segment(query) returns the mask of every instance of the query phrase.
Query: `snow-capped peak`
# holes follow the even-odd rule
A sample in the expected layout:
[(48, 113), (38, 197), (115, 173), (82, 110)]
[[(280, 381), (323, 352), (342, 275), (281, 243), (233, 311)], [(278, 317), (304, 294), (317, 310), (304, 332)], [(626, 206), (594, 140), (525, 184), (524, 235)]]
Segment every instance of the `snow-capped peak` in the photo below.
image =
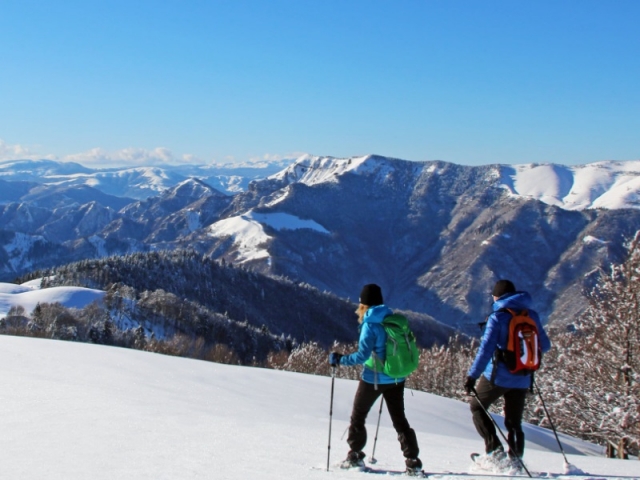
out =
[[(624, 208), (640, 208), (640, 160), (627, 162), (607, 161), (582, 165), (568, 166), (549, 164), (496, 165), (491, 169), (489, 176), (497, 187), (506, 189), (512, 196), (531, 198), (568, 210), (581, 210), (593, 208), (617, 209)], [(298, 158), (291, 166), (268, 178), (277, 179), (289, 183), (303, 183), (308, 185), (335, 182), (346, 173), (369, 175), (375, 175), (377, 180), (382, 181), (397, 168), (397, 162), (412, 163), (416, 166), (415, 172), (425, 171), (431, 174), (441, 174), (435, 162), (409, 162), (373, 155), (348, 158), (340, 158), (305, 155)]]
[(215, 194), (223, 195), (222, 194), (210, 186), (198, 179), (194, 178), (188, 178), (170, 189), (166, 190), (163, 194), (166, 196), (186, 197), (197, 198), (208, 196)]
[(328, 182), (336, 182), (337, 178), (346, 173), (365, 174), (374, 172), (382, 167), (387, 170), (393, 169), (392, 162), (388, 158), (371, 155), (347, 158), (338, 158), (327, 156), (321, 156), (303, 155), (297, 159), (294, 163), (282, 171), (268, 178), (283, 180), (289, 183), (303, 183), (309, 185), (313, 185)]
[(500, 166), (499, 185), (506, 189), (513, 195), (534, 198), (548, 204), (557, 206), (567, 210), (582, 210), (592, 208), (618, 209), (623, 208), (640, 208), (640, 161), (623, 162), (609, 161), (573, 166), (565, 166), (553, 164), (529, 164), (510, 166)]

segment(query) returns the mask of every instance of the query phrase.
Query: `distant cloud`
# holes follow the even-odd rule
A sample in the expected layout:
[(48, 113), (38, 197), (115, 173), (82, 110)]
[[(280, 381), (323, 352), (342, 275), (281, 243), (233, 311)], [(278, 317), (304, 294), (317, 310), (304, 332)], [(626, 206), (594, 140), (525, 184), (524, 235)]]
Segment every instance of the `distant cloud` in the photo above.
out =
[(202, 163), (198, 158), (190, 154), (176, 155), (169, 149), (162, 147), (158, 147), (151, 150), (131, 147), (111, 152), (101, 148), (95, 148), (85, 152), (65, 156), (62, 160), (67, 161), (80, 163), (88, 166), (134, 166), (175, 165), (195, 163)]
[(293, 152), (286, 154), (275, 154), (267, 153), (263, 155), (241, 160), (233, 156), (226, 156), (223, 161), (215, 161), (206, 162), (193, 154), (176, 154), (166, 147), (159, 147), (152, 149), (147, 149), (131, 147), (113, 151), (98, 147), (79, 153), (65, 155), (61, 157), (51, 154), (36, 153), (35, 148), (16, 144), (9, 144), (0, 138), (0, 161), (17, 160), (33, 160), (44, 159), (78, 163), (91, 167), (110, 167), (145, 166), (200, 164), (210, 163), (237, 167), (241, 165), (256, 167), (279, 162), (285, 163), (306, 154), (302, 152)]
[(268, 153), (257, 157), (253, 157), (248, 160), (251, 162), (259, 162), (264, 161), (273, 162), (292, 159), (302, 157), (300, 156), (306, 155), (306, 152), (293, 152), (284, 155), (278, 154), (272, 154)]
[(149, 150), (140, 148), (127, 148), (111, 152), (101, 148), (94, 148), (88, 151), (64, 156), (61, 158), (55, 155), (38, 153), (31, 147), (15, 144), (9, 144), (0, 138), (0, 161), (19, 160), (31, 160), (44, 159), (78, 163), (88, 166), (137, 166), (174, 165), (194, 163), (203, 163), (196, 157), (190, 154), (176, 155), (167, 148), (161, 147)]
[(0, 161), (11, 160), (24, 160), (47, 159), (55, 159), (54, 155), (46, 155), (38, 154), (31, 149), (31, 147), (15, 144), (9, 144), (0, 138)]
[(268, 153), (261, 156), (256, 156), (252, 157), (247, 160), (239, 160), (235, 157), (231, 156), (224, 157), (224, 161), (214, 161), (213, 164), (222, 167), (235, 167), (244, 166), (257, 168), (280, 162), (284, 165), (288, 165), (291, 161), (307, 154), (302, 152), (292, 152), (287, 154), (272, 154)]

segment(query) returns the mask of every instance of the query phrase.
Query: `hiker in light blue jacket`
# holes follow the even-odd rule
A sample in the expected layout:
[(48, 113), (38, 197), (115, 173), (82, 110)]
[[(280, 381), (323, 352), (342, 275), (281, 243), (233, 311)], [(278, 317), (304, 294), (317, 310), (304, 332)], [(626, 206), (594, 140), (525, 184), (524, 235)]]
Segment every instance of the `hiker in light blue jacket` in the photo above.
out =
[(509, 331), (509, 325), (512, 315), (506, 309), (517, 311), (527, 310), (529, 316), (535, 321), (538, 332), (539, 349), (544, 353), (550, 349), (551, 343), (540, 321), (538, 314), (531, 308), (532, 298), (527, 292), (518, 291), (510, 280), (499, 280), (492, 291), (493, 301), (493, 313), (488, 317), (480, 346), (473, 363), (468, 371), (464, 387), (468, 394), (475, 392), (477, 396), (472, 397), (470, 404), (474, 424), (479, 434), (484, 440), (487, 457), (498, 463), (507, 458), (493, 423), (484, 410), (501, 397), (505, 399), (505, 426), (508, 432), (509, 458), (523, 457), (525, 440), (521, 425), (527, 392), (532, 384), (532, 373), (511, 373), (507, 365), (496, 356), (496, 352), (506, 350)]
[[(392, 310), (384, 304), (380, 305), (369, 307), (364, 313), (360, 327), (360, 334), (358, 344), (358, 350), (352, 354), (341, 356), (339, 364), (346, 366), (363, 365), (374, 353), (383, 363), (386, 355), (386, 333), (382, 325), (384, 318), (392, 314)], [(362, 380), (370, 384), (387, 384), (404, 382), (404, 378), (399, 379), (393, 378), (380, 371), (364, 366), (361, 376)]]
[[(375, 371), (367, 366), (364, 366), (354, 401), (347, 442), (350, 448), (347, 458), (342, 464), (342, 468), (359, 467), (364, 466), (364, 448), (367, 438), (365, 424), (366, 418), (371, 408), (380, 395), (383, 396), (404, 455), (408, 474), (416, 474), (422, 470), (422, 463), (418, 457), (419, 449), (415, 432), (410, 426), (404, 413), (404, 378), (393, 378), (380, 371)], [(374, 353), (383, 363), (386, 357), (386, 333), (382, 324), (383, 319), (393, 313), (384, 303), (380, 287), (374, 283), (363, 286), (356, 312), (361, 323), (358, 350), (348, 355), (332, 352), (329, 357), (329, 363), (333, 366), (350, 366), (364, 364)]]

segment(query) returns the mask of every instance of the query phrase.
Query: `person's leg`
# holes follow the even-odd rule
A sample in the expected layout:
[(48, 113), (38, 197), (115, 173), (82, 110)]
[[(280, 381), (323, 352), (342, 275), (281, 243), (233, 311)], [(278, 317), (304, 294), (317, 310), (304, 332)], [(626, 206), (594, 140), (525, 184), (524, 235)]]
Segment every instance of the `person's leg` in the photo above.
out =
[(470, 402), (470, 407), (474, 424), (478, 433), (484, 440), (486, 453), (490, 453), (498, 449), (502, 449), (502, 445), (497, 435), (495, 426), (491, 418), (485, 413), (484, 409), (488, 410), (491, 404), (503, 395), (508, 389), (493, 385), (482, 375), (476, 385), (476, 389), (477, 397), (473, 397)]
[(513, 389), (504, 394), (505, 404), (504, 410), (505, 416), (505, 426), (508, 432), (509, 454), (510, 457), (522, 457), (524, 453), (525, 437), (522, 427), (522, 418), (526, 401), (527, 389)]
[(408, 462), (412, 460), (411, 465), (407, 462), (407, 466), (413, 468), (420, 468), (422, 465), (418, 458), (419, 452), (419, 448), (415, 432), (410, 426), (405, 414), (404, 401), (404, 381), (402, 383), (384, 386), (383, 396), (386, 402), (388, 411), (392, 421), (395, 430), (396, 430), (403, 454)]
[(360, 380), (354, 400), (349, 429), (349, 433), (347, 442), (352, 452), (361, 452), (365, 445), (367, 440), (367, 434), (365, 426), (365, 422), (368, 414), (372, 406), (381, 393), (380, 390), (376, 390), (374, 385)]

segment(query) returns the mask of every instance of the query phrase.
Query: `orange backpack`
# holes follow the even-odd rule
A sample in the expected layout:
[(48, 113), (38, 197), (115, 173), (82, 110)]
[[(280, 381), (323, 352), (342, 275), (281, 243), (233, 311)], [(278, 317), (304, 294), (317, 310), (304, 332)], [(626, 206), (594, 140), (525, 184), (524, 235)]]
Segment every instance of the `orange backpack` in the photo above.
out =
[(512, 316), (509, 325), (507, 344), (505, 349), (496, 351), (498, 359), (504, 362), (511, 373), (524, 375), (532, 373), (540, 368), (541, 360), (541, 352), (539, 344), (539, 334), (537, 324), (529, 315), (528, 310), (517, 311), (507, 308), (499, 311), (508, 311)]

